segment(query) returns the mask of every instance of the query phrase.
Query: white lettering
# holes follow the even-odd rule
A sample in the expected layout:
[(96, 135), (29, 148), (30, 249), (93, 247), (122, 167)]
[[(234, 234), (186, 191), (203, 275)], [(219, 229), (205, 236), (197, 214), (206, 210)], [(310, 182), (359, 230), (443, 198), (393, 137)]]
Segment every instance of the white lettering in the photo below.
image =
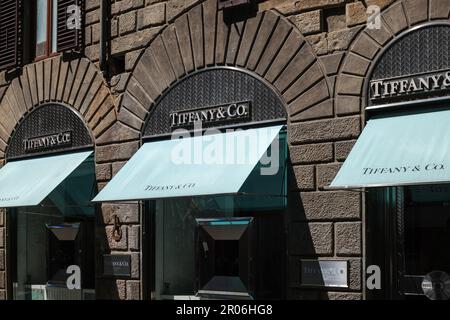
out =
[(369, 265), (365, 274), (370, 275), (367, 279), (366, 283), (366, 287), (370, 290), (379, 289), (377, 290), (381, 289), (381, 271), (379, 266), (375, 265)]
[(67, 278), (66, 284), (68, 289), (70, 290), (77, 289), (81, 289), (81, 270), (79, 266), (75, 265), (70, 265), (67, 269), (66, 273), (71, 275)]
[(182, 112), (174, 112), (169, 114), (169, 118), (171, 127), (190, 126), (194, 125), (195, 122), (203, 122), (201, 123), (215, 122), (231, 120), (240, 118), (245, 119), (250, 116), (250, 106), (249, 102), (245, 102), (237, 104), (234, 103), (227, 106), (219, 106), (201, 110), (188, 111)]
[(426, 76), (414, 77), (398, 80), (377, 80), (371, 81), (370, 86), (371, 91), (370, 94), (371, 99), (377, 99), (391, 97), (401, 95), (413, 94), (425, 91), (450, 90), (450, 72), (446, 72), (444, 73), (439, 73), (431, 74)]

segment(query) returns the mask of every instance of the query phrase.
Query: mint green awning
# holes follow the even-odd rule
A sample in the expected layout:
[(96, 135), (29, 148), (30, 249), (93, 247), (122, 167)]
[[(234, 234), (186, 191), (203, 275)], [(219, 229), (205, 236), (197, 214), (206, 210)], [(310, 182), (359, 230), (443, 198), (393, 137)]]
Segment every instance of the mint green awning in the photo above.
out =
[(450, 183), (450, 110), (436, 110), (432, 112), (413, 113), (392, 115), (388, 117), (379, 116), (369, 120), (361, 135), (330, 186), (330, 188), (348, 189), (366, 187), (374, 187)]
[(97, 202), (119, 201), (198, 196), (202, 195), (233, 194), (238, 193), (249, 175), (266, 152), (281, 130), (282, 126), (269, 127), (190, 137), (145, 143), (138, 151), (92, 201)]
[(20, 160), (8, 162), (5, 166), (0, 169), (0, 207), (10, 207), (33, 206), (40, 204), (54, 189), (92, 154), (92, 150), (85, 152), (81, 152), (50, 156)]

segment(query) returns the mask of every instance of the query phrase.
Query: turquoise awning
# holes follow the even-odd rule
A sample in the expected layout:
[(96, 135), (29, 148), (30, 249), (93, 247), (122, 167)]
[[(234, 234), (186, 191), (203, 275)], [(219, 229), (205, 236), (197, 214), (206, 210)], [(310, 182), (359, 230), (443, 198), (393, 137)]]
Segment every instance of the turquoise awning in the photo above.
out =
[(10, 207), (33, 206), (40, 204), (54, 189), (92, 154), (92, 150), (85, 152), (81, 152), (50, 156), (20, 160), (8, 162), (5, 166), (0, 169), (0, 207)]
[(430, 112), (398, 114), (387, 117), (379, 116), (369, 120), (362, 133), (329, 188), (334, 189), (347, 189), (367, 187), (376, 187), (446, 183), (450, 182), (450, 110), (437, 110)]
[(249, 175), (278, 135), (282, 125), (261, 128), (235, 131), (160, 141), (145, 143), (138, 151), (92, 201), (97, 202), (103, 202), (181, 197), (220, 194), (237, 194)]

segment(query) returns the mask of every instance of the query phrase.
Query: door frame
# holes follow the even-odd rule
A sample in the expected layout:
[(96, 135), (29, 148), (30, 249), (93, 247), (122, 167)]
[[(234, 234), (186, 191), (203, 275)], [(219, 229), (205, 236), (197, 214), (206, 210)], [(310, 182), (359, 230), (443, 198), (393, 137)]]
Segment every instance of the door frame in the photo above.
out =
[(401, 300), (405, 298), (401, 291), (401, 279), (404, 272), (404, 224), (403, 220), (404, 212), (404, 203), (403, 188), (399, 187), (389, 187), (385, 188), (375, 188), (367, 190), (366, 201), (366, 248), (367, 266), (372, 265), (376, 265), (380, 267), (381, 273), (381, 290), (366, 290), (367, 299), (374, 300)]

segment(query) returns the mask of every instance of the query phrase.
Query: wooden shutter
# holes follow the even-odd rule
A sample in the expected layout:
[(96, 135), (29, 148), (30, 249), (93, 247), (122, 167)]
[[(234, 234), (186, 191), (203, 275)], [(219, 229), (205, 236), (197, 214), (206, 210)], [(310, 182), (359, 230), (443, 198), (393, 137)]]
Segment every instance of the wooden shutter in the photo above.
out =
[(22, 0), (0, 0), (0, 70), (2, 70), (13, 67), (21, 63), (22, 51)]
[[(84, 1), (80, 0), (57, 0), (58, 7), (57, 8), (57, 52), (72, 50), (76, 51), (80, 51), (82, 46), (83, 41), (84, 15), (84, 6), (83, 8)], [(70, 6), (74, 5), (80, 7), (80, 28), (77, 29), (75, 28), (70, 29), (67, 24), (68, 20), (71, 19), (71, 12), (68, 12)]]

